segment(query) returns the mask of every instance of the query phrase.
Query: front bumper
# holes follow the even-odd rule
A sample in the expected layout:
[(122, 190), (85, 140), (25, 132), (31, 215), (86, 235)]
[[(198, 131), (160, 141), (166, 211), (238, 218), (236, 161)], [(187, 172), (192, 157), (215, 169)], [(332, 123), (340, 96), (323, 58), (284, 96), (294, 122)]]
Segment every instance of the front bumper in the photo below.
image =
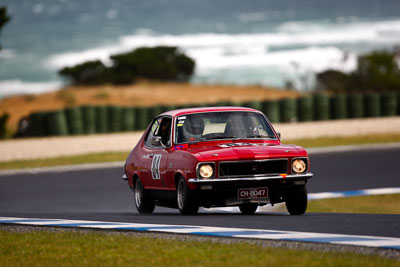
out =
[(313, 173), (309, 172), (309, 173), (294, 175), (280, 175), (272, 176), (250, 177), (238, 177), (232, 178), (210, 179), (204, 179), (192, 178), (188, 180), (190, 183), (197, 184), (214, 184), (218, 183), (235, 182), (241, 181), (243, 182), (262, 181), (277, 180), (288, 181), (305, 180), (309, 179), (313, 177)]

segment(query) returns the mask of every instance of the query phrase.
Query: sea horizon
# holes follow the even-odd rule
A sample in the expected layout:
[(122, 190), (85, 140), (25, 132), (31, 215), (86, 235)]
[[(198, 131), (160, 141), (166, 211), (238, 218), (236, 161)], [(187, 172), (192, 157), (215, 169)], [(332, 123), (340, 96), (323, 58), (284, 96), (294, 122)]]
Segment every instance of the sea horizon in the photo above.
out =
[[(400, 5), (394, 0), (380, 1), (370, 0), (366, 2), (341, 0), (333, 8), (329, 2), (309, 0), (301, 4), (288, 0), (278, 5), (275, 1), (251, 1), (252, 5), (235, 0), (218, 3), (213, 11), (209, 0), (202, 3), (163, 0), (146, 4), (135, 1), (129, 2), (130, 9), (126, 8), (127, 2), (122, 0), (106, 1), (89, 1), (80, 3), (76, 0), (62, 0), (54, 2), (49, 0), (27, 3), (21, 0), (6, 0), (5, 4), (12, 19), (3, 29), (0, 36), (0, 43), (3, 48), (0, 52), (0, 97), (22, 93), (38, 93), (56, 90), (65, 86), (66, 82), (56, 72), (62, 68), (82, 63), (89, 60), (101, 60), (106, 64), (110, 64), (109, 55), (127, 52), (139, 47), (151, 47), (161, 45), (176, 46), (196, 61), (196, 69), (190, 83), (203, 84), (261, 85), (282, 88), (291, 82), (297, 90), (310, 90), (313, 86), (315, 73), (330, 69), (350, 72), (356, 68), (358, 55), (375, 50), (390, 50), (400, 44)], [(182, 7), (180, 11), (175, 8), (180, 3)]]

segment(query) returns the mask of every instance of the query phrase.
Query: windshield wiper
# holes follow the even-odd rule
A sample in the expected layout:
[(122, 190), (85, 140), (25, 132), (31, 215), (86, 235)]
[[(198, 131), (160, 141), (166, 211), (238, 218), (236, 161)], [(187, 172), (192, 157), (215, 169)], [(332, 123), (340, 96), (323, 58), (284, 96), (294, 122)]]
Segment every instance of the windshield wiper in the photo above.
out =
[(275, 136), (269, 135), (248, 135), (245, 137), (252, 138), (276, 138)]

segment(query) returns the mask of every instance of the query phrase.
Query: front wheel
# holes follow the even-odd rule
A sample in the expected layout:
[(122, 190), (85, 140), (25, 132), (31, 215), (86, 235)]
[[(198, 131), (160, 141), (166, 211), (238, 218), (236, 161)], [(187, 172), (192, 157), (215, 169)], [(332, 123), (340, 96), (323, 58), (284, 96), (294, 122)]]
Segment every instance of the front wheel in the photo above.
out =
[(199, 207), (198, 203), (196, 205), (195, 199), (193, 193), (189, 188), (186, 183), (185, 178), (181, 177), (178, 182), (177, 191), (177, 198), (178, 206), (179, 210), (182, 215), (192, 215), (197, 214)]
[(247, 203), (239, 205), (239, 208), (242, 213), (248, 215), (254, 214), (256, 211), (258, 207), (258, 204), (252, 203)]
[(144, 188), (143, 184), (139, 178), (136, 179), (134, 191), (135, 203), (137, 210), (140, 213), (151, 213), (153, 212), (155, 208), (155, 204), (153, 200), (150, 197), (148, 193)]
[(287, 209), (291, 216), (292, 215), (301, 215), (305, 213), (307, 208), (307, 204), (308, 200), (307, 195), (307, 190), (305, 185), (303, 186), (298, 186), (291, 190), (285, 200)]

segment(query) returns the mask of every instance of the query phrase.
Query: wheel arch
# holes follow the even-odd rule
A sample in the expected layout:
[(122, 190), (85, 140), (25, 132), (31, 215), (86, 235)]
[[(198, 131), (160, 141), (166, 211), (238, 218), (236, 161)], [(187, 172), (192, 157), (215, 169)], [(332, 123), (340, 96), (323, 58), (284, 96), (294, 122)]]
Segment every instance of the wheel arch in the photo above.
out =
[(185, 177), (183, 173), (178, 171), (178, 172), (175, 173), (174, 177), (175, 189), (177, 189), (178, 182), (181, 177), (183, 177), (185, 180)]
[(136, 182), (137, 178), (138, 180), (139, 178), (138, 174), (134, 173), (132, 177), (132, 189), (134, 189)]

